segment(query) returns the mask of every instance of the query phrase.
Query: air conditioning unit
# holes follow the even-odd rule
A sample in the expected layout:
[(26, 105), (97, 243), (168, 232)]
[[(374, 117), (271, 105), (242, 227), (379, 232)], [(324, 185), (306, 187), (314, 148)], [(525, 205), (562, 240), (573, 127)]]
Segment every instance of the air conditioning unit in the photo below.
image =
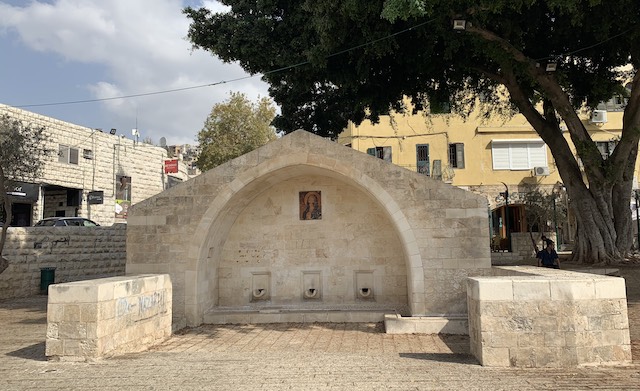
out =
[(607, 111), (605, 110), (594, 110), (592, 114), (591, 122), (594, 123), (606, 123), (607, 121)]
[(549, 167), (534, 167), (534, 175), (537, 176), (547, 176), (550, 174)]

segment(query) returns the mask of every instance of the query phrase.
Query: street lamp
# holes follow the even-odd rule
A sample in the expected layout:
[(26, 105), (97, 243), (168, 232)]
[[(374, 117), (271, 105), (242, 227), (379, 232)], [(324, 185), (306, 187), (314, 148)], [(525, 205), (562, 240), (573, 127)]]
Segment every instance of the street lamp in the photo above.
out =
[(558, 233), (557, 215), (556, 204), (556, 194), (553, 194), (553, 199), (552, 197), (553, 203), (553, 216), (554, 220), (555, 236), (558, 248), (559, 250), (560, 243)]

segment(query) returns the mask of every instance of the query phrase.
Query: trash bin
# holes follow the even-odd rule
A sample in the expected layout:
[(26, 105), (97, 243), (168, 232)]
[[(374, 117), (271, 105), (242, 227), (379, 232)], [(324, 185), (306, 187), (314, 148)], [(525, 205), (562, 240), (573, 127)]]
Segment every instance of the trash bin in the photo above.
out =
[(40, 289), (41, 294), (48, 294), (48, 286), (55, 283), (55, 267), (45, 267), (40, 269), (41, 270)]

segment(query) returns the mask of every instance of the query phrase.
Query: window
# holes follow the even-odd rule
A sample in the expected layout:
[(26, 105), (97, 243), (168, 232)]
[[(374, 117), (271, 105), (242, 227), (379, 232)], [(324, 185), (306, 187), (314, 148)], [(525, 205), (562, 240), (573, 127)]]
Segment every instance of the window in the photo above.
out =
[(461, 169), (465, 167), (464, 160), (464, 143), (453, 143), (449, 145), (449, 167)]
[(385, 147), (380, 147), (368, 148), (367, 150), (367, 154), (371, 155), (389, 162), (392, 162), (392, 148), (389, 146), (383, 146)]
[(429, 144), (416, 145), (416, 154), (417, 170), (418, 172), (428, 176), (430, 175), (430, 171), (429, 148)]
[(83, 158), (89, 160), (93, 159), (93, 151), (89, 149), (83, 149)]
[(59, 152), (58, 154), (60, 163), (68, 163), (69, 159), (69, 147), (65, 145), (59, 145)]
[(494, 170), (529, 170), (535, 167), (544, 167), (548, 166), (547, 159), (547, 153), (546, 146), (542, 140), (492, 140), (492, 157)]
[(77, 148), (70, 148), (69, 146), (60, 144), (59, 146), (59, 150), (58, 154), (60, 163), (73, 164), (78, 165), (79, 151)]
[(603, 159), (604, 160), (608, 159), (611, 155), (617, 144), (617, 141), (606, 141), (604, 142), (596, 142), (596, 145)]
[(69, 151), (69, 164), (73, 164), (77, 165), (79, 161), (79, 150), (75, 148), (70, 148)]
[(131, 186), (132, 182), (131, 181), (131, 177), (127, 176), (120, 175), (116, 175), (116, 190), (115, 192), (116, 196), (116, 200), (131, 201), (131, 190), (132, 190)]

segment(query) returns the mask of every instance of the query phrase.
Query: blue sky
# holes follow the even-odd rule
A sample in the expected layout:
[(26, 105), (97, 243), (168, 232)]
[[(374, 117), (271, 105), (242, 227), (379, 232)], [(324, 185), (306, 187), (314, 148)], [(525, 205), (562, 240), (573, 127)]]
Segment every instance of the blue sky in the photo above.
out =
[(251, 101), (267, 94), (267, 85), (260, 80), (259, 76), (221, 85), (165, 94), (90, 103), (46, 105), (52, 103), (98, 99), (155, 92), (209, 84), (248, 76), (236, 64), (225, 64), (205, 51), (192, 51), (186, 36), (189, 22), (180, 10), (186, 5), (223, 10), (215, 1), (185, 0), (42, 0), (36, 1), (0, 0), (0, 102), (90, 128), (118, 129), (118, 133), (131, 138), (131, 129), (137, 127), (142, 137), (149, 137), (157, 143), (164, 136), (169, 144), (195, 143), (196, 137), (213, 105), (227, 99), (230, 91), (245, 92)]

